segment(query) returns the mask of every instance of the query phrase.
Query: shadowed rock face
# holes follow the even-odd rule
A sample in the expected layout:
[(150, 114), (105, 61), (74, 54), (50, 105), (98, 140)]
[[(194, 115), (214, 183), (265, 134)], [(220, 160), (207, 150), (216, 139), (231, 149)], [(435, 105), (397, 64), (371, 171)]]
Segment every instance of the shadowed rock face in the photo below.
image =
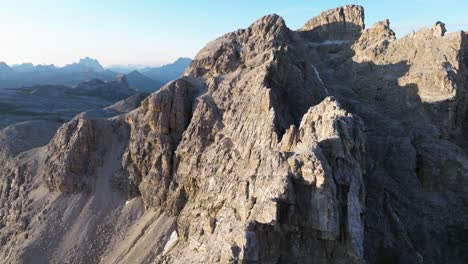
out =
[[(99, 263), (127, 263), (131, 260), (144, 263), (464, 263), (467, 259), (466, 223), (468, 219), (467, 190), (468, 169), (466, 124), (468, 76), (466, 59), (468, 38), (464, 32), (446, 34), (442, 22), (397, 40), (387, 19), (365, 30), (363, 7), (348, 6), (328, 11), (311, 20), (299, 31), (291, 31), (278, 15), (265, 16), (246, 28), (222, 36), (202, 49), (181, 78), (166, 85), (143, 101), (140, 108), (110, 119), (85, 113), (61, 127), (48, 146), (36, 150), (38, 157), (29, 153), (29, 163), (23, 163), (30, 182), (35, 178), (36, 186), (8, 182), (4, 185), (26, 190), (20, 197), (34, 197), (36, 202), (18, 204), (6, 191), (2, 198), (15, 212), (1, 232), (2, 254), (15, 262), (31, 260), (32, 252), (50, 257), (49, 262), (58, 262), (62, 257), (74, 262)], [(53, 199), (38, 198), (34, 191), (45, 185), (52, 191)], [(45, 237), (67, 242), (46, 244)], [(130, 201), (141, 201), (142, 209)], [(21, 234), (32, 234), (26, 240)], [(13, 173), (22, 175), (22, 168)], [(53, 229), (56, 224), (66, 228)]]
[(88, 175), (92, 175), (96, 173), (96, 168), (102, 165), (102, 151), (99, 143), (103, 141), (104, 133), (99, 133), (105, 131), (104, 126), (97, 121), (78, 117), (61, 127), (57, 132), (57, 134), (48, 146), (49, 155), (46, 160), (47, 168), (46, 166), (44, 176), (47, 184), (51, 190), (58, 190), (64, 193), (82, 190), (89, 182)]
[(354, 5), (349, 5), (327, 11), (312, 19), (305, 23), (305, 24), (299, 31), (310, 40), (317, 41), (341, 41), (346, 40), (353, 41), (357, 39), (361, 31), (365, 28), (364, 17), (364, 11), (363, 7)]

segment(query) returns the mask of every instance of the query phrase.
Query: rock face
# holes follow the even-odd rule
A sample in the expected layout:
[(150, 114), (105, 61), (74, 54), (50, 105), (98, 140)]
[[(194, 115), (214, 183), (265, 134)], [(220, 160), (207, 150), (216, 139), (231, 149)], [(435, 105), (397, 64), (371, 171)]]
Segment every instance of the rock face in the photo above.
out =
[(327, 11), (305, 23), (305, 24), (299, 31), (306, 33), (307, 37), (317, 41), (355, 40), (360, 34), (365, 27), (364, 18), (364, 7), (353, 5), (349, 5)]
[(56, 135), (47, 147), (48, 155), (46, 159), (46, 168), (44, 173), (45, 181), (51, 190), (57, 190), (64, 193), (82, 190), (89, 185), (89, 181), (88, 176), (96, 173), (95, 169), (102, 165), (103, 147), (101, 143), (104, 139), (105, 125), (95, 120), (86, 119), (78, 117), (59, 128)]
[(130, 140), (128, 148), (123, 157), (122, 170), (122, 177), (128, 180), (130, 196), (140, 192), (146, 205), (152, 207), (165, 207), (171, 212), (176, 212), (180, 210), (180, 197), (171, 193), (176, 187), (173, 183), (175, 161), (174, 152), (190, 120), (195, 96), (200, 93), (203, 88), (195, 79), (185, 78), (170, 83), (159, 92), (150, 96), (142, 103), (142, 107), (127, 117), (126, 121), (130, 128)]
[(436, 22), (432, 29), (433, 31), (433, 35), (436, 37), (443, 37), (447, 31), (445, 27), (445, 24), (439, 21), (437, 22)]
[[(464, 32), (446, 34), (442, 22), (397, 40), (387, 19), (365, 30), (363, 7), (347, 6), (326, 12), (311, 20), (299, 31), (291, 31), (278, 15), (265, 16), (246, 28), (224, 35), (201, 50), (181, 78), (169, 83), (143, 101), (139, 108), (112, 118), (96, 117), (95, 113), (82, 114), (60, 128), (48, 145), (28, 155), (27, 174), (19, 168), (17, 175), (25, 175), (37, 184), (22, 195), (21, 201), (31, 200), (1, 215), (14, 217), (0, 231), (2, 246), (0, 253), (12, 262), (59, 262), (65, 260), (71, 263), (322, 263), (466, 263), (468, 209), (467, 198), (468, 168), (466, 123), (468, 76), (467, 66), (468, 38)], [(45, 186), (54, 193), (34, 193)]]
[[(33, 189), (39, 187), (36, 185), (38, 177), (35, 171), (41, 162), (41, 155), (36, 155), (38, 151), (35, 148), (42, 146), (48, 143), (53, 136), (60, 123), (38, 121), (31, 121), (16, 124), (0, 130), (0, 227), (0, 243), (2, 248), (1, 252), (3, 259), (15, 252), (15, 239), (10, 239), (23, 232), (28, 228), (30, 218), (23, 214), (31, 207), (31, 201), (30, 196)], [(12, 263), (13, 258), (7, 260)]]
[(465, 135), (463, 121), (466, 117), (466, 91), (467, 86), (466, 55), (466, 35), (462, 32), (447, 34), (434, 34), (434, 29), (423, 29), (397, 40), (385, 20), (362, 32), (358, 40), (351, 45), (336, 44), (316, 49), (317, 67), (327, 88), (347, 110), (362, 117), (366, 128), (366, 212), (364, 216), (364, 237), (365, 258), (372, 263), (461, 263), (468, 258), (457, 250), (461, 247), (466, 247), (466, 241), (462, 238), (466, 232), (467, 210), (465, 200), (467, 176), (466, 172)]
[[(362, 198), (358, 195), (362, 191), (361, 154), (364, 150), (363, 143), (362, 125), (357, 118), (346, 113), (330, 98), (324, 100), (326, 91), (316, 76), (310, 74), (313, 70), (300, 55), (302, 47), (295, 32), (291, 32), (280, 17), (272, 15), (262, 18), (247, 29), (226, 35), (207, 46), (194, 60), (186, 75), (201, 78), (207, 83), (208, 91), (199, 97), (191, 120), (176, 151), (177, 167), (175, 181), (183, 188), (187, 201), (178, 218), (178, 234), (185, 239), (166, 257), (169, 261), (184, 262), (194, 259), (198, 262), (227, 262), (235, 260), (249, 262), (273, 262), (289, 259), (304, 261), (326, 259), (326, 243), (337, 249), (337, 259), (352, 261), (362, 257), (362, 227), (359, 213), (350, 217), (345, 208), (353, 207), (353, 214), (362, 208)], [(205, 249), (198, 254), (191, 249), (201, 247)], [(310, 236), (301, 238), (303, 232), (310, 232)], [(346, 134), (347, 142), (339, 140)], [(321, 250), (311, 251), (311, 245)], [(346, 252), (346, 245), (353, 249)], [(316, 241), (322, 238), (325, 243)], [(224, 194), (217, 197), (216, 193)]]

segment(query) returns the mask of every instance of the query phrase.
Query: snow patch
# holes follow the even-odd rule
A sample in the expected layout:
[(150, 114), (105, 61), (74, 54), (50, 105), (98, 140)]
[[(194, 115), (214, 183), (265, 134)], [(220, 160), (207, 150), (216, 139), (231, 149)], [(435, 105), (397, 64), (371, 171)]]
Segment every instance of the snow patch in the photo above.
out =
[(324, 89), (327, 95), (329, 95), (329, 92), (324, 83), (322, 79), (321, 78), (320, 74), (314, 65), (311, 64), (311, 66), (313, 69), (317, 78)]
[(168, 241), (164, 247), (163, 251), (163, 255), (164, 255), (177, 243), (178, 237), (177, 232), (174, 230), (171, 235)]

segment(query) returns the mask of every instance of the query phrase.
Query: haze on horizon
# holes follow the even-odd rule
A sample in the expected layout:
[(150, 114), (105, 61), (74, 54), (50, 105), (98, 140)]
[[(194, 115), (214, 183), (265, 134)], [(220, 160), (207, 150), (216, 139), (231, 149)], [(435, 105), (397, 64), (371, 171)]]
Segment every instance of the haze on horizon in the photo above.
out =
[(298, 0), (293, 2), (260, 0), (252, 1), (221, 2), (212, 0), (197, 1), (127, 0), (102, 0), (98, 1), (84, 0), (78, 1), (44, 0), (40, 1), (28, 0), (18, 0), (12, 1), (0, 0), (0, 60), (12, 65), (27, 62), (38, 64), (53, 64), (60, 66), (71, 63), (85, 57), (97, 58), (104, 66), (117, 65), (158, 65), (171, 62), (180, 57), (193, 57), (208, 42), (227, 32), (246, 27), (257, 19), (267, 14), (276, 13), (283, 17), (290, 28), (295, 29), (300, 27), (309, 19), (328, 9), (347, 4), (356, 4), (364, 6), (366, 10), (366, 26), (372, 26), (375, 22), (388, 18), (392, 27), (399, 37), (425, 26), (430, 27), (436, 20), (444, 22), (449, 32), (468, 29), (467, 2), (448, 0), (442, 4), (437, 0), (377, 1), (317, 1)]

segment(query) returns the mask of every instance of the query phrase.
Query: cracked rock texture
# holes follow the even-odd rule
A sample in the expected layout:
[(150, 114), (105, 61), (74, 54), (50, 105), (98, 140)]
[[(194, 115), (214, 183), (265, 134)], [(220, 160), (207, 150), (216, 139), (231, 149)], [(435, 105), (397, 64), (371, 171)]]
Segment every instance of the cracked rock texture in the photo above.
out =
[(397, 40), (388, 19), (364, 29), (364, 9), (359, 6), (346, 6), (321, 13), (296, 31), (289, 29), (282, 18), (276, 15), (265, 16), (246, 28), (225, 35), (209, 43), (200, 51), (182, 77), (169, 83), (147, 98), (135, 110), (129, 102), (117, 104), (120, 114), (110, 116), (98, 111), (81, 114), (52, 133), (56, 126), (42, 132), (43, 140), (24, 137), (12, 138), (12, 134), (21, 135), (21, 127), (9, 127), (0, 131), (0, 161), (7, 169), (1, 172), (0, 255), (9, 263), (183, 263), (466, 263), (468, 243), (468, 168), (467, 143), (468, 35), (463, 32), (447, 33), (442, 21)]

